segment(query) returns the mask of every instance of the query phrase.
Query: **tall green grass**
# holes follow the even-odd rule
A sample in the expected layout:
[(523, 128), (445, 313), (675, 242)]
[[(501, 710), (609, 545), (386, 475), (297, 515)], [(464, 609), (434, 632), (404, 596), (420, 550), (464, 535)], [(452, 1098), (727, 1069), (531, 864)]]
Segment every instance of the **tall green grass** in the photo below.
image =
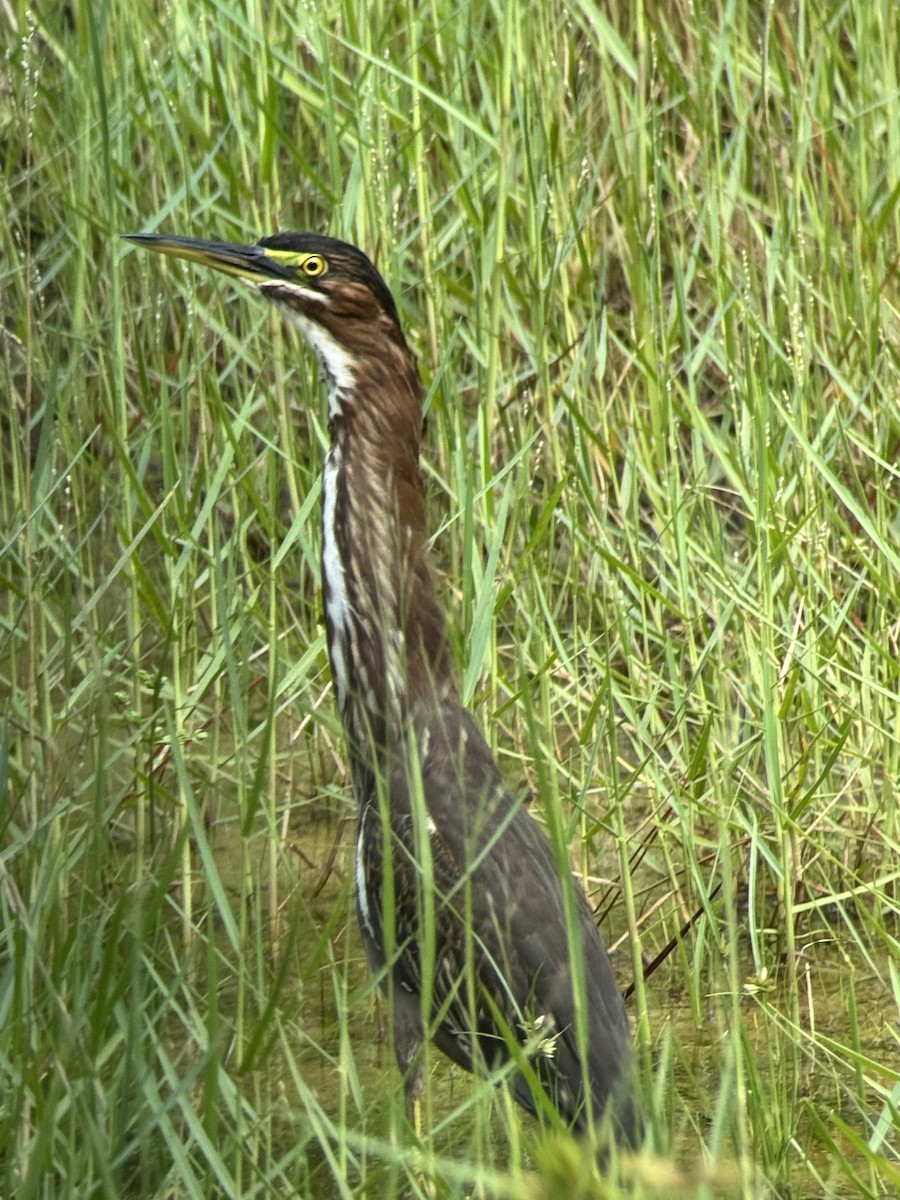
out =
[[(43, 5), (38, 11), (13, 1), (0, 10), (7, 37), (0, 82), (2, 472), (0, 476), (0, 1195), (23, 1198), (415, 1195), (610, 1196), (566, 1141), (545, 1139), (500, 1093), (429, 1058), (426, 1141), (417, 1146), (382, 1033), (386, 1017), (363, 961), (350, 896), (353, 813), (318, 614), (318, 471), (327, 432), (313, 362), (273, 314), (224, 281), (132, 253), (117, 235), (151, 229), (242, 240), (285, 227), (325, 230), (366, 247), (394, 290), (428, 387), (426, 461), (438, 579), (453, 615), (464, 687), (513, 787), (535, 789), (534, 813), (564, 833), (627, 985), (651, 1119), (653, 1156), (623, 1167), (636, 1195), (893, 1196), (899, 1187), (900, 782), (900, 330), (896, 268), (900, 242), (900, 30), (892, 0), (821, 6), (548, 3)], [(644, 983), (640, 970), (673, 938), (675, 950)]]

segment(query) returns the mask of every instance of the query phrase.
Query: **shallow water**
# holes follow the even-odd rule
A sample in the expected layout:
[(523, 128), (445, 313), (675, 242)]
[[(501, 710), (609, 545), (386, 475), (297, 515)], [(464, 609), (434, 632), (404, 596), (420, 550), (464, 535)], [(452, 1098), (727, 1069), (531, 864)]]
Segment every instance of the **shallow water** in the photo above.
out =
[[(760, 1173), (798, 1197), (820, 1196), (831, 1174), (835, 1111), (848, 1126), (866, 1137), (854, 1097), (862, 1094), (874, 1112), (881, 1105), (851, 1064), (852, 1046), (861, 1057), (900, 1068), (895, 1034), (885, 1018), (883, 963), (869, 963), (854, 944), (841, 944), (824, 929), (814, 929), (798, 940), (799, 1027), (790, 1026), (784, 971), (755, 977), (748, 947), (740, 962), (741, 997), (736, 1005), (724, 985), (725, 967), (692, 995), (688, 984), (692, 937), (647, 981), (649, 1090), (660, 1072), (664, 1111), (657, 1114), (666, 1154), (689, 1172), (711, 1154), (727, 1176), (741, 1149), (732, 1132), (741, 1122), (748, 1131), (743, 1149), (753, 1157), (759, 1120), (768, 1121), (768, 1161), (755, 1160)], [(281, 1136), (306, 1140), (307, 1170), (318, 1197), (341, 1194), (331, 1166), (308, 1122), (311, 1100), (356, 1146), (359, 1138), (401, 1146), (415, 1143), (387, 1037), (385, 1004), (371, 980), (356, 927), (351, 885), (354, 826), (346, 820), (301, 818), (287, 834), (297, 853), (283, 855), (278, 873), (279, 924), (267, 944), (293, 956), (284, 993), (289, 998), (286, 1030), (309, 1095), (301, 1095), (288, 1069), (280, 1080), (277, 1048), (266, 1062), (267, 1086), (279, 1097)], [(509, 1161), (510, 1121), (527, 1164), (538, 1126), (482, 1081), (473, 1080), (435, 1051), (428, 1068), (429, 1146), (438, 1154), (502, 1167)], [(215, 859), (230, 896), (239, 902), (245, 851), (236, 822), (220, 821), (210, 835)], [(367, 1157), (366, 1176), (372, 1194), (393, 1194), (398, 1174), (375, 1154)], [(259, 910), (266, 911), (265, 833), (250, 839)], [(629, 955), (623, 949), (613, 958), (623, 986), (629, 982)], [(743, 1044), (740, 1067), (744, 1086), (739, 1086), (733, 1049)], [(857, 1158), (848, 1137), (841, 1138), (843, 1153)], [(737, 1039), (730, 1028), (735, 1012), (743, 1027)], [(771, 1161), (772, 1143), (781, 1146), (779, 1161)], [(221, 1007), (229, 1009), (225, 982)], [(773, 1194), (760, 1179), (761, 1195)]]

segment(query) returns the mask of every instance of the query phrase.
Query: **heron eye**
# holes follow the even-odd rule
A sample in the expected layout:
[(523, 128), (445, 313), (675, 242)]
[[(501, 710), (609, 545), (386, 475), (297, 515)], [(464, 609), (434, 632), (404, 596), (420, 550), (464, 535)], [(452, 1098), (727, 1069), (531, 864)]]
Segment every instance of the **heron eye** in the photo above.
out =
[(313, 254), (306, 258), (302, 264), (302, 271), (310, 278), (321, 276), (327, 269), (327, 262), (321, 255)]

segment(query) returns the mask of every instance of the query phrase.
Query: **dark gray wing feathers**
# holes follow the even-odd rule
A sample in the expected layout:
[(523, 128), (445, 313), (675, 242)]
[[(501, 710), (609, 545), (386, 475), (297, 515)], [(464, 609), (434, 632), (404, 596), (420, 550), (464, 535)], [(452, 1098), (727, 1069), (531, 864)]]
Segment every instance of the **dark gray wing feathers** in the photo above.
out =
[[(394, 981), (407, 992), (422, 993), (422, 905), (432, 905), (435, 955), (430, 972), (432, 1022), (429, 1034), (440, 1048), (469, 1071), (491, 1068), (508, 1058), (510, 1037), (528, 1052), (534, 1071), (564, 1118), (583, 1124), (586, 1083), (595, 1119), (628, 1073), (630, 1034), (623, 1002), (604, 946), (583, 893), (571, 876), (561, 877), (548, 838), (504, 784), (487, 743), (468, 711), (451, 704), (418, 733), (410, 751), (396, 757), (386, 780), (393, 833), (394, 894), (418, 894), (417, 912), (396, 913)], [(579, 1040), (569, 942), (574, 942), (582, 979), (581, 1036)], [(532, 1089), (520, 1072), (512, 1083), (517, 1100), (534, 1112)], [(577, 936), (567, 935), (564, 890), (571, 887), (568, 908)], [(424, 836), (427, 840), (428, 880), (420, 862)], [(381, 861), (372, 872), (373, 886), (381, 877)]]

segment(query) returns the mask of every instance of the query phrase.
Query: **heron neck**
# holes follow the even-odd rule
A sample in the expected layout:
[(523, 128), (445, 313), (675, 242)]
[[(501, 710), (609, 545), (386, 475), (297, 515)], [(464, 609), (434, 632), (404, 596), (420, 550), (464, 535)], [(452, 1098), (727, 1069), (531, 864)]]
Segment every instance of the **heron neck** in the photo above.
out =
[(418, 376), (403, 389), (395, 379), (389, 405), (379, 405), (373, 396), (361, 401), (357, 392), (331, 395), (330, 445), (323, 473), (323, 583), (330, 658), (339, 709), (354, 755), (369, 763), (404, 734), (410, 722), (456, 694), (453, 663), (441, 607), (436, 595), (426, 560), (426, 515), (418, 462), (421, 421)]

